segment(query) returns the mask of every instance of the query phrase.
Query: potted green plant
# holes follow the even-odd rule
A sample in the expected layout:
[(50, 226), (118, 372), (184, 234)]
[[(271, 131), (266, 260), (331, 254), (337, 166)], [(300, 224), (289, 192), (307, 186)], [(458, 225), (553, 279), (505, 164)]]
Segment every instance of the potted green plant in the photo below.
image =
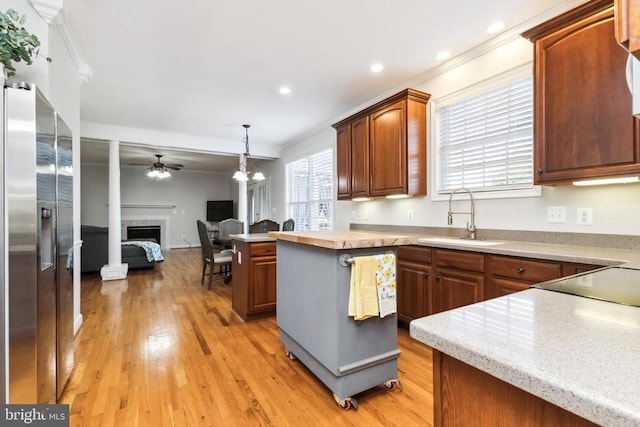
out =
[[(0, 62), (4, 68), (4, 72), (9, 76), (15, 75), (16, 70), (12, 64), (23, 61), (27, 64), (31, 65), (34, 57), (39, 55), (40, 40), (36, 36), (28, 32), (23, 26), (26, 21), (26, 15), (21, 15), (13, 9), (9, 9), (5, 12), (0, 12)], [(51, 58), (45, 57), (49, 63)]]

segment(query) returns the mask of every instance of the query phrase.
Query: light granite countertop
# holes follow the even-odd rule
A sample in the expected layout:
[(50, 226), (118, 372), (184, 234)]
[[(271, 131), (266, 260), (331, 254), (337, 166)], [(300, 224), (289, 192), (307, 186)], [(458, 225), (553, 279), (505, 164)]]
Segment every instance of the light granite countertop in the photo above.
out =
[(509, 295), (418, 319), (410, 322), (410, 334), (413, 338), (543, 399), (601, 425), (612, 426), (636, 426), (640, 424), (640, 308), (537, 289), (530, 289)]
[(266, 233), (244, 233), (242, 234), (230, 234), (229, 237), (232, 240), (236, 240), (249, 243), (264, 242), (273, 242), (277, 240), (271, 237)]
[(493, 254), (560, 261), (594, 264), (606, 266), (623, 264), (632, 267), (640, 267), (640, 251), (624, 249), (545, 243), (533, 243), (517, 241), (497, 240), (482, 240), (476, 241), (436, 236), (418, 236), (416, 243), (425, 246), (472, 251)]

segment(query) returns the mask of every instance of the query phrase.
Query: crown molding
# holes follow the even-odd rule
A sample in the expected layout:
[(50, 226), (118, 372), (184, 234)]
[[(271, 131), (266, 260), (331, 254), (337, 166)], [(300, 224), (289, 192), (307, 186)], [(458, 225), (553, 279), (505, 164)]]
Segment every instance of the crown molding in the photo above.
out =
[(54, 23), (58, 29), (67, 50), (77, 70), (80, 84), (86, 83), (92, 80), (93, 77), (91, 67), (86, 63), (84, 61), (81, 56), (73, 35), (67, 21), (66, 15), (63, 10), (63, 13), (59, 13)]
[(83, 84), (91, 81), (93, 77), (92, 70), (89, 64), (86, 63), (82, 58), (74, 36), (67, 21), (66, 14), (63, 12), (58, 14), (54, 22), (54, 24), (58, 30), (64, 44), (77, 71), (80, 84)]
[(34, 8), (47, 24), (50, 24), (56, 17), (63, 8), (63, 0), (30, 0), (30, 2)]
[(90, 66), (82, 60), (80, 53), (67, 21), (66, 16), (63, 10), (63, 0), (29, 0), (33, 7), (47, 24), (53, 24), (57, 28), (65, 46), (78, 73), (78, 77), (80, 84), (86, 83), (92, 80), (92, 71)]

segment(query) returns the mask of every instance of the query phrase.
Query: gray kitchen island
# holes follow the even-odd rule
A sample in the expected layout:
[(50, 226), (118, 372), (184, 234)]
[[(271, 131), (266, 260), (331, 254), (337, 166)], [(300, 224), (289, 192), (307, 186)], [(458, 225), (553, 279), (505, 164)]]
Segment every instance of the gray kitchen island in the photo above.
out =
[(357, 409), (357, 401), (351, 396), (383, 383), (389, 388), (399, 387), (397, 375), (397, 359), (400, 353), (397, 347), (397, 314), (357, 321), (347, 315), (351, 267), (348, 261), (353, 257), (381, 254), (395, 251), (396, 245), (415, 243), (415, 237), (361, 232), (321, 232), (272, 232), (268, 235), (277, 239), (277, 321), (280, 331), (280, 339), (292, 359), (298, 359), (309, 369), (333, 392), (334, 398), (341, 407)]

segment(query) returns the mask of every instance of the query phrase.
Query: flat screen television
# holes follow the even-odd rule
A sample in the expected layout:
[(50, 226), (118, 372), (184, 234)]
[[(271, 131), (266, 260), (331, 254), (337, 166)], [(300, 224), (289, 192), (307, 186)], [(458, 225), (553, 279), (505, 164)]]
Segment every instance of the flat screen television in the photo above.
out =
[(234, 217), (233, 206), (233, 200), (220, 200), (216, 201), (207, 201), (207, 208), (206, 215), (207, 221), (213, 222), (217, 222)]

